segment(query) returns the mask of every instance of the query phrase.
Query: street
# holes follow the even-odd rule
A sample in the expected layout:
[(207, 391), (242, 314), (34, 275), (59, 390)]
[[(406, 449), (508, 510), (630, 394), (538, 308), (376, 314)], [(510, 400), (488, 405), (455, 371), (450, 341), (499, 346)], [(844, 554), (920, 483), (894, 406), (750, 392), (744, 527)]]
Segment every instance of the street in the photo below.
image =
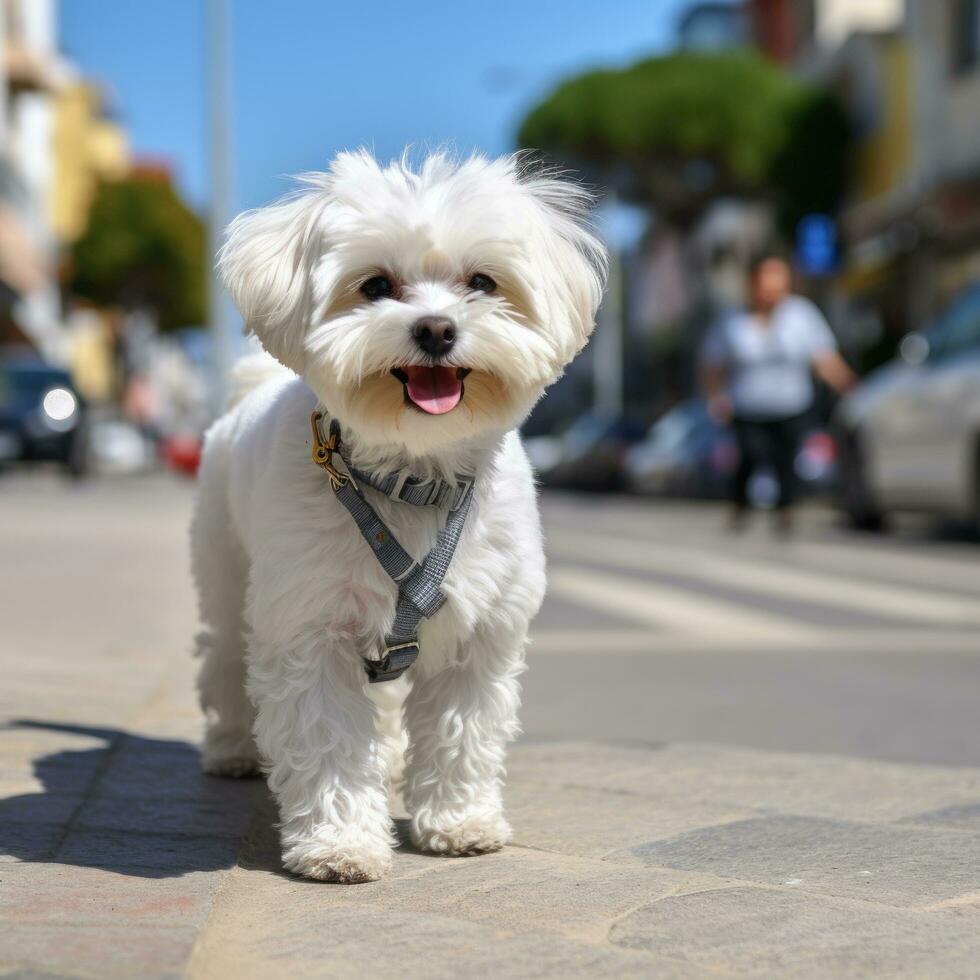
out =
[(840, 528), (834, 514), (818, 510), (805, 515), (795, 540), (774, 540), (762, 514), (745, 538), (726, 534), (724, 514), (716, 506), (681, 503), (655, 505), (628, 498), (553, 496), (544, 500), (550, 559), (549, 598), (539, 618), (526, 687), (524, 726), (529, 739), (584, 737), (652, 741), (690, 739), (793, 751), (824, 752), (909, 762), (980, 766), (980, 733), (975, 710), (980, 701), (980, 549), (973, 543), (931, 541), (928, 525), (891, 537), (856, 535)]
[(880, 539), (846, 532), (828, 510), (808, 508), (793, 540), (776, 539), (761, 514), (744, 536), (730, 536), (718, 506), (548, 493), (542, 499), (549, 553), (549, 596), (535, 628), (522, 713), (524, 733), (511, 755), (506, 795), (515, 842), (498, 855), (453, 861), (400, 848), (389, 880), (350, 888), (303, 882), (279, 872), (272, 808), (260, 782), (229, 783), (200, 776), (195, 745), (200, 733), (190, 648), (196, 625), (185, 551), (193, 484), (156, 476), (69, 484), (42, 473), (0, 482), (0, 573), (5, 601), (0, 635), (0, 974), (103, 977), (452, 976), (975, 976), (980, 957), (980, 644), (980, 546), (913, 524)]

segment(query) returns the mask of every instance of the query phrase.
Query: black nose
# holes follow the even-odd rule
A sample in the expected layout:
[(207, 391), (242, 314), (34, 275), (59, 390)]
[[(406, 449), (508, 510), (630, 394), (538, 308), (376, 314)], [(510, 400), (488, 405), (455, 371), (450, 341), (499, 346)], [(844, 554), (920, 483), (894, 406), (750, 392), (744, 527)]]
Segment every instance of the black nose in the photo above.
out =
[(419, 347), (426, 353), (435, 358), (441, 357), (448, 353), (454, 344), (456, 337), (456, 327), (452, 320), (446, 317), (438, 316), (426, 316), (419, 319), (412, 328), (413, 335)]

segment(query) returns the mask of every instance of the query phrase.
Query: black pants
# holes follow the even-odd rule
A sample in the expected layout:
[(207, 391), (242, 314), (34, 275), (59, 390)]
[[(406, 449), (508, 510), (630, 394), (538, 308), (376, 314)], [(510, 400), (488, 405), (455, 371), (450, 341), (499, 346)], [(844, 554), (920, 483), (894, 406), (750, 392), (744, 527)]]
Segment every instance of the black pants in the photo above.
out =
[(735, 418), (733, 425), (740, 456), (740, 461), (735, 475), (734, 502), (739, 507), (749, 506), (748, 486), (753, 473), (760, 465), (769, 464), (775, 472), (779, 487), (777, 507), (786, 509), (794, 503), (797, 493), (797, 481), (795, 466), (805, 415), (762, 420), (758, 419)]

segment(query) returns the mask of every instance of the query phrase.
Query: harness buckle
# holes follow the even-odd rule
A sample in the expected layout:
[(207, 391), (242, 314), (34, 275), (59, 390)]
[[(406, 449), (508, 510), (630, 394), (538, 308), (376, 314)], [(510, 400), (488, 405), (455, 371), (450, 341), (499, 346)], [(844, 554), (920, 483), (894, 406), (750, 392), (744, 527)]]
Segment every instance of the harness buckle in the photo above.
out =
[(320, 431), (319, 422), (322, 416), (320, 412), (314, 411), (311, 416), (311, 422), (313, 437), (313, 443), (311, 455), (314, 463), (322, 468), (327, 474), (332, 488), (335, 492), (339, 490), (349, 482), (357, 489), (357, 485), (348, 474), (341, 473), (332, 463), (333, 453), (338, 451), (338, 438), (336, 432), (331, 432), (328, 440), (324, 442)]
[(369, 683), (378, 683), (396, 679), (410, 667), (419, 656), (420, 650), (418, 641), (414, 640), (385, 646), (382, 657), (378, 660), (363, 659), (364, 666), (369, 679)]
[(456, 511), (462, 504), (473, 483), (473, 479), (457, 479), (454, 489), (453, 499), (450, 502), (450, 511)]

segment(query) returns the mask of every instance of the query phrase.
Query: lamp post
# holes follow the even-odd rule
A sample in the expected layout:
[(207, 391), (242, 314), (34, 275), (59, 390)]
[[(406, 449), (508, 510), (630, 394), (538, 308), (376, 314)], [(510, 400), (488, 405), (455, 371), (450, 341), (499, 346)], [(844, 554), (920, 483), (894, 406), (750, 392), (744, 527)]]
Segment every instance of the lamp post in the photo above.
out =
[(231, 136), (231, 50), (229, 0), (207, 0), (206, 54), (207, 72), (207, 107), (210, 197), (208, 221), (209, 237), (209, 322), (213, 350), (212, 411), (216, 415), (223, 411), (229, 391), (230, 370), (238, 354), (239, 344), (238, 318), (230, 298), (223, 289), (218, 277), (215, 262), (225, 228), (233, 217), (234, 201)]
[[(609, 264), (607, 288), (599, 312), (597, 327), (592, 343), (593, 395), (593, 409), (598, 414), (611, 417), (619, 417), (623, 413), (624, 396), (622, 277), (620, 245), (614, 234), (609, 234)], [(610, 192), (607, 204), (608, 211), (614, 211), (617, 205), (615, 194)]]

